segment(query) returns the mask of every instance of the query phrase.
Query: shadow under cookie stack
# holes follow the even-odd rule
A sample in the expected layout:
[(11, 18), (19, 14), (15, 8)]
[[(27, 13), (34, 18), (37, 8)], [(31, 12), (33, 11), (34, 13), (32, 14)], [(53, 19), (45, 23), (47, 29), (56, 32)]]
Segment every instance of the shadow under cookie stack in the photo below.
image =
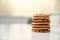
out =
[(47, 14), (35, 14), (37, 15), (33, 15), (32, 20), (32, 31), (35, 32), (45, 32), (43, 33), (47, 32), (50, 32), (50, 20), (49, 16), (51, 15)]

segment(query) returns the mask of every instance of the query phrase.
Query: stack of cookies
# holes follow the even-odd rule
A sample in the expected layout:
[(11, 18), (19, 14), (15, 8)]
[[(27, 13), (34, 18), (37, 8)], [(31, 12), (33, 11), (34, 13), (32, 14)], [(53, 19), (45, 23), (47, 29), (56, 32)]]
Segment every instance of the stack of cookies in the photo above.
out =
[(37, 15), (33, 15), (32, 20), (32, 31), (35, 32), (50, 32), (50, 20), (49, 16), (51, 15), (48, 14), (35, 14)]

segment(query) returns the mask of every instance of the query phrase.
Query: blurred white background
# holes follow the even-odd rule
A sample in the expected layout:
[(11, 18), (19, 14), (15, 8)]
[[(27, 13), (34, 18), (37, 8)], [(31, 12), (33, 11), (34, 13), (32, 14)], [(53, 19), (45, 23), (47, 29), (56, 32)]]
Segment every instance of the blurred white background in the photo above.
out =
[(0, 0), (0, 15), (13, 16), (29, 16), (27, 17), (31, 16), (30, 17), (34, 14), (39, 13), (60, 13), (60, 1), (58, 0)]

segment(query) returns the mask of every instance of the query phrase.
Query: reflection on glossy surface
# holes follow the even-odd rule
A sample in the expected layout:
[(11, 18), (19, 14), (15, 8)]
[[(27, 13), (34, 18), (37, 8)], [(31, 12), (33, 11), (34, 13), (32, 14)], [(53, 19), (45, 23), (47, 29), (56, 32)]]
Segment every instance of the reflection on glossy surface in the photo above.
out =
[(49, 33), (32, 33), (31, 30), (31, 25), (29, 24), (0, 24), (0, 40), (60, 40), (60, 29), (57, 27), (53, 27), (51, 28), (51, 32)]

